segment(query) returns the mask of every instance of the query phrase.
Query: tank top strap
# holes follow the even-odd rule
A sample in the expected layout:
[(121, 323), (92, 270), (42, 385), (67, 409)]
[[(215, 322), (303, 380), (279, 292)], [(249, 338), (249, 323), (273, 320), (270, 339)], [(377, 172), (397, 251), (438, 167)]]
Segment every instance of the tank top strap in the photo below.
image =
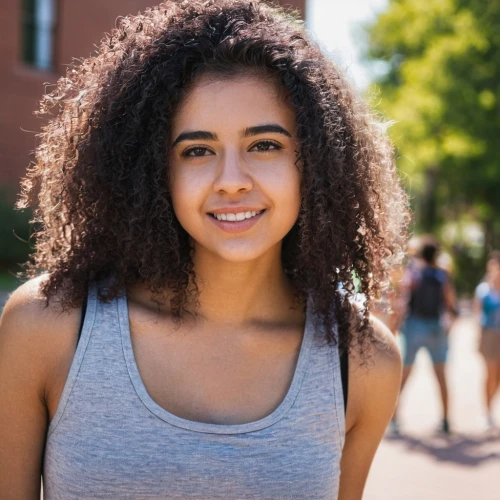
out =
[(326, 339), (324, 326), (317, 316), (309, 311), (308, 316), (314, 332), (313, 345), (311, 351), (311, 357), (309, 365), (309, 372), (304, 390), (307, 396), (312, 395), (318, 405), (330, 411), (336, 426), (336, 432), (339, 437), (342, 448), (345, 440), (345, 412), (341, 358), (338, 346), (338, 330), (336, 322), (333, 327), (335, 342), (329, 344)]
[(51, 435), (57, 426), (63, 414), (76, 381), (80, 367), (85, 356), (92, 334), (97, 314), (98, 301), (98, 288), (96, 282), (89, 283), (86, 302), (84, 301), (86, 309), (85, 312), (85, 317), (80, 329), (80, 335), (75, 353), (68, 376), (55, 413), (49, 425), (47, 436)]
[[(97, 313), (99, 319), (98, 326), (94, 335), (101, 336), (101, 341), (111, 345), (120, 344), (120, 304), (122, 300), (126, 300), (126, 294), (125, 290), (121, 290), (116, 297), (110, 300), (103, 300), (108, 288), (112, 283), (112, 278), (106, 278), (96, 283)], [(127, 320), (128, 322), (128, 313)]]
[(118, 308), (119, 296), (106, 303), (100, 299), (103, 290), (109, 285), (109, 280), (89, 282), (86, 305), (86, 312), (74, 356), (58, 406), (53, 418), (50, 423), (47, 436), (51, 435), (58, 425), (77, 386), (82, 386), (97, 379), (100, 375), (113, 373), (117, 374), (126, 372), (120, 336), (120, 326)]

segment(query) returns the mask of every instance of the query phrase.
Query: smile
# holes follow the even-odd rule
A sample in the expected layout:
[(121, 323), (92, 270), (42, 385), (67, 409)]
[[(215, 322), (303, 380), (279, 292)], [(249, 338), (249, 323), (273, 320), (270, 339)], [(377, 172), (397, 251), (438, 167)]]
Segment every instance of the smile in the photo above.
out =
[(240, 233), (248, 231), (256, 225), (264, 215), (266, 212), (265, 208), (260, 210), (247, 210), (239, 212), (234, 212), (208, 213), (207, 215), (209, 220), (222, 231), (226, 233)]
[(211, 213), (210, 215), (214, 218), (220, 221), (229, 221), (233, 222), (242, 221), (246, 219), (250, 219), (262, 213), (262, 209), (261, 211), (250, 211), (235, 213), (216, 213), (218, 214)]

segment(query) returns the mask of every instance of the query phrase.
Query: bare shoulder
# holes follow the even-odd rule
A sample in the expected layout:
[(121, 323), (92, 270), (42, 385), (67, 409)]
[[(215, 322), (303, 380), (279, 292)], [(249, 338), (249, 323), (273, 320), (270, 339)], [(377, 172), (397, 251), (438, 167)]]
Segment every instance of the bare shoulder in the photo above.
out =
[(5, 305), (2, 316), (2, 319), (16, 317), (14, 316), (19, 315), (21, 319), (26, 313), (30, 313), (29, 316), (36, 311), (40, 313), (46, 308), (45, 300), (41, 292), (41, 287), (47, 278), (46, 274), (35, 278), (30, 280), (21, 285), (11, 293)]
[(370, 325), (372, 326), (374, 334), (372, 342), (367, 347), (365, 353), (366, 359), (362, 359), (359, 355), (356, 357), (360, 365), (366, 364), (367, 369), (373, 374), (373, 370), (380, 375), (384, 374), (388, 376), (395, 373), (399, 377), (401, 369), (401, 357), (399, 348), (394, 335), (386, 325), (374, 316), (370, 314)]
[(16, 337), (29, 336), (33, 342), (44, 333), (44, 340), (48, 340), (47, 336), (59, 333), (64, 330), (77, 324), (80, 313), (78, 309), (63, 312), (58, 303), (57, 297), (48, 304), (41, 291), (41, 286), (47, 278), (45, 274), (23, 284), (12, 293), (6, 303), (1, 318), (1, 324), (2, 332), (10, 332), (14, 329)]
[(80, 314), (79, 309), (63, 312), (57, 303), (57, 299), (48, 304), (39, 289), (47, 276), (42, 276), (33, 279), (23, 284), (11, 294), (4, 308), (0, 321), (0, 343), (3, 362), (9, 362), (9, 358), (14, 358), (17, 366), (23, 364), (30, 367), (30, 373), (39, 378), (41, 384), (46, 384), (60, 367), (67, 364), (67, 356), (71, 358), (75, 348)]
[(370, 343), (364, 346), (364, 351), (354, 348), (350, 354), (350, 364), (349, 375), (350, 379), (349, 402), (346, 425), (348, 429), (354, 426), (368, 414), (372, 416), (374, 412), (390, 416), (394, 410), (400, 387), (402, 364), (400, 351), (394, 336), (388, 328), (379, 320), (371, 315), (370, 322), (373, 329), (374, 335)]
[(384, 323), (371, 314), (370, 317), (370, 325), (373, 330), (373, 336), (371, 340), (364, 345), (362, 350), (356, 346), (351, 350), (350, 357), (353, 372), (359, 377), (366, 378), (370, 378), (374, 376), (386, 376), (390, 377), (395, 374), (398, 378), (401, 370), (401, 359), (400, 350), (398, 346), (394, 335)]

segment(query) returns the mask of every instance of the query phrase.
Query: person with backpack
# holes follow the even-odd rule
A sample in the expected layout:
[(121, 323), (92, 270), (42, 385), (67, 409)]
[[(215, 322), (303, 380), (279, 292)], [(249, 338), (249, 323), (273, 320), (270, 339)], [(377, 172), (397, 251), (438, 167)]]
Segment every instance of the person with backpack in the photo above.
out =
[[(427, 236), (421, 242), (420, 250), (415, 258), (407, 268), (403, 282), (403, 287), (407, 303), (407, 315), (401, 329), (404, 344), (403, 367), (401, 390), (404, 388), (413, 367), (418, 351), (422, 348), (427, 349), (432, 360), (435, 374), (439, 385), (442, 404), (443, 416), (440, 429), (444, 434), (450, 434), (450, 428), (448, 414), (448, 390), (445, 373), (448, 348), (448, 328), (443, 327), (443, 316), (446, 312), (454, 319), (457, 315), (455, 291), (448, 272), (437, 265), (437, 258), (439, 254), (439, 244), (434, 238)], [(398, 430), (397, 410), (391, 422), (391, 429), (397, 434)]]

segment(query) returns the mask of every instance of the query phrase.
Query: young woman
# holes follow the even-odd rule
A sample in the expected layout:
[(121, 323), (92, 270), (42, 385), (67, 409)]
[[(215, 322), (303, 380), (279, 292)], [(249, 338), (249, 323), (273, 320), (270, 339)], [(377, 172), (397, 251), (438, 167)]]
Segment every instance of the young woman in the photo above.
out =
[[(400, 380), (400, 358), (390, 332), (368, 316), (368, 306), (383, 287), (389, 258), (398, 259), (406, 220), (406, 204), (382, 130), (333, 65), (306, 36), (299, 22), (263, 2), (219, 0), (211, 2), (167, 2), (136, 17), (128, 17), (101, 45), (99, 53), (72, 70), (42, 102), (43, 111), (56, 114), (42, 133), (35, 166), (26, 178), (24, 202), (38, 192), (37, 250), (30, 270), (34, 278), (15, 291), (5, 308), (0, 331), (0, 436), (0, 498), (38, 498), (42, 473), (45, 499), (119, 498), (124, 499), (360, 499), (370, 464), (395, 406)], [(368, 300), (361, 307), (353, 307), (354, 279)]]
[(486, 415), (487, 427), (492, 428), (495, 424), (492, 414), (492, 403), (500, 387), (500, 251), (495, 251), (490, 254), (487, 264), (485, 280), (477, 286), (475, 296), (475, 309), (480, 323), (481, 331), (479, 350), (485, 361), (486, 367), (485, 396), (486, 402)]

